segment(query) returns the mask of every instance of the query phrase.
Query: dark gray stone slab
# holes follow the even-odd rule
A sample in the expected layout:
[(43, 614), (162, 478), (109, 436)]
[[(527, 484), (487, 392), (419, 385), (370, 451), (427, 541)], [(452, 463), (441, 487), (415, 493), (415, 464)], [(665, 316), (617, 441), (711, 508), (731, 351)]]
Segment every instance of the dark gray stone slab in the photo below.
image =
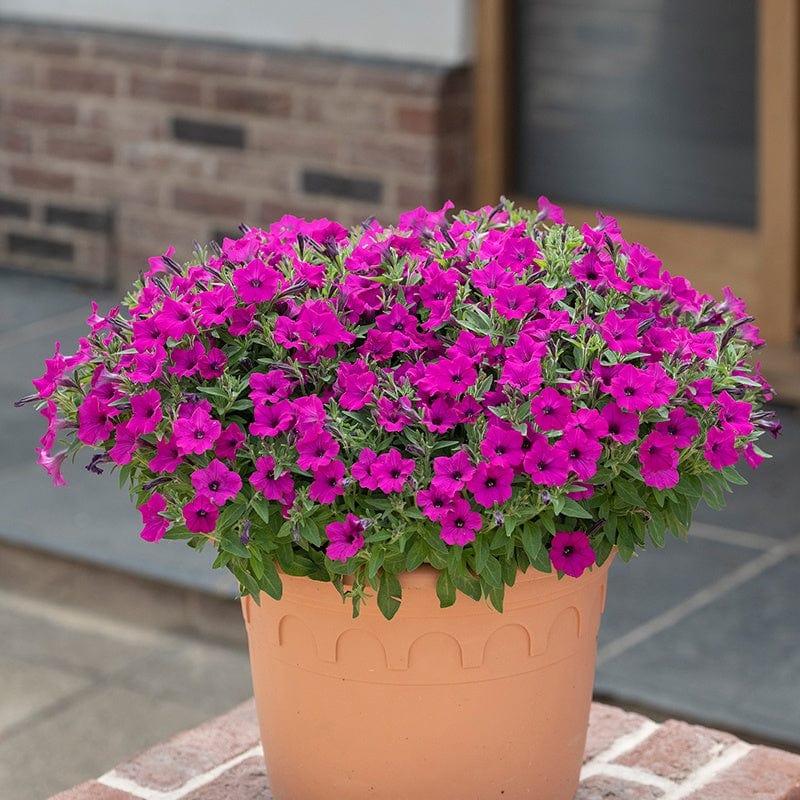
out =
[(626, 564), (618, 557), (610, 568), (606, 605), (599, 636), (599, 648), (604, 647), (631, 630), (658, 616), (746, 563), (760, 552), (747, 548), (690, 536), (686, 542), (670, 537), (662, 550), (650, 549), (643, 552)]
[(597, 673), (596, 692), (603, 697), (659, 709), (671, 715), (684, 716), (709, 724), (800, 747), (800, 620), (797, 609), (800, 556), (794, 555), (663, 631), (600, 666)]

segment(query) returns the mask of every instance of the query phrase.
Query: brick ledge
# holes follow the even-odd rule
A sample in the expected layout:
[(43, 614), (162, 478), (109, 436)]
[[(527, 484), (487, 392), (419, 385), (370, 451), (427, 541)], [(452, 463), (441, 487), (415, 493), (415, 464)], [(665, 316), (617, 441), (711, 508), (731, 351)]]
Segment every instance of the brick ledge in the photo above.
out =
[[(673, 720), (659, 724), (644, 716), (594, 702), (579, 792), (574, 800), (784, 800), (800, 800), (800, 756), (770, 747), (749, 744), (728, 733)], [(272, 800), (261, 752), (254, 703), (251, 699), (224, 715), (175, 736), (97, 778), (54, 796), (51, 800), (253, 800)]]

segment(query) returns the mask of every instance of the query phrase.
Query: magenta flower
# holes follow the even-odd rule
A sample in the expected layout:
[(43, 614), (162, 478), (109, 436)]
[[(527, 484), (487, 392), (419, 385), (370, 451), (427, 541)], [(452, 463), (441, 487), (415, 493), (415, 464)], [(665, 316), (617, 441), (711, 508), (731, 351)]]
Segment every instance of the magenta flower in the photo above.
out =
[(294, 481), (290, 473), (284, 472), (276, 478), (274, 475), (275, 461), (270, 455), (256, 459), (256, 471), (249, 476), (249, 481), (257, 490), (261, 491), (266, 499), (280, 502), (286, 508), (291, 508), (295, 498)]
[(497, 504), (501, 504), (510, 498), (512, 494), (512, 483), (514, 476), (513, 469), (498, 463), (480, 462), (473, 477), (467, 483), (467, 488), (473, 495), (475, 500), (479, 505), (489, 508)]
[(607, 422), (608, 428), (608, 436), (615, 441), (623, 444), (627, 444), (632, 442), (638, 437), (639, 419), (636, 414), (622, 411), (616, 403), (612, 401), (607, 404), (600, 412), (603, 418)]
[(340, 447), (337, 441), (325, 430), (320, 426), (306, 431), (296, 444), (298, 455), (298, 467), (303, 470), (315, 470), (331, 462), (339, 454)]
[(221, 432), (221, 423), (210, 416), (209, 412), (202, 407), (198, 407), (187, 417), (180, 417), (173, 423), (173, 433), (178, 451), (182, 456), (189, 454), (201, 454), (213, 448)]
[(616, 401), (620, 409), (624, 411), (639, 411), (654, 407), (655, 380), (650, 374), (629, 364), (623, 364), (617, 370), (610, 383), (610, 393)]
[(468, 453), (464, 450), (459, 450), (451, 457), (436, 457), (433, 461), (433, 468), (434, 474), (431, 485), (436, 488), (451, 496), (460, 491), (475, 474), (475, 468), (472, 464)]
[(119, 414), (119, 410), (105, 403), (95, 393), (89, 393), (78, 409), (78, 425), (77, 438), (85, 444), (90, 445), (98, 444), (109, 439), (114, 428), (113, 417)]
[(295, 419), (292, 404), (286, 400), (282, 400), (270, 405), (259, 405), (254, 408), (254, 420), (248, 427), (249, 433), (254, 436), (267, 437), (274, 437), (291, 428)]
[(214, 531), (219, 515), (219, 510), (209, 497), (198, 495), (194, 499), (183, 506), (182, 511), (187, 530), (193, 533), (210, 533)]
[(201, 341), (195, 340), (189, 347), (172, 349), (171, 353), (172, 365), (167, 367), (167, 372), (178, 377), (189, 377), (198, 371), (201, 358), (205, 355), (205, 349)]
[(238, 424), (232, 422), (227, 427), (222, 430), (215, 447), (215, 455), (221, 459), (234, 459), (238, 450), (244, 443), (246, 436)]
[(209, 381), (215, 380), (224, 374), (228, 359), (223, 350), (219, 348), (212, 347), (201, 357), (198, 363), (198, 370), (202, 378)]
[(343, 481), (346, 469), (343, 463), (338, 459), (313, 469), (313, 480), (309, 488), (309, 497), (313, 500), (325, 504), (333, 503), (336, 497), (344, 494), (344, 486)]
[(281, 274), (276, 270), (266, 265), (259, 258), (251, 260), (246, 266), (233, 271), (232, 280), (240, 297), (245, 304), (258, 303), (271, 301), (277, 293), (281, 283)]
[(296, 417), (296, 426), (299, 434), (304, 435), (309, 430), (321, 427), (324, 423), (326, 419), (326, 414), (322, 402), (318, 396), (314, 395), (307, 396), (298, 398), (292, 401), (292, 410)]
[(442, 518), (441, 525), (440, 537), (446, 544), (463, 546), (475, 540), (476, 532), (482, 527), (482, 519), (480, 514), (472, 510), (468, 501), (462, 498), (456, 498), (452, 507)]
[(387, 432), (396, 432), (401, 430), (414, 421), (410, 415), (410, 402), (405, 397), (397, 401), (391, 400), (385, 397), (381, 397), (376, 402), (377, 415), (376, 418), (377, 423)]
[(753, 425), (750, 421), (750, 416), (752, 409), (752, 405), (746, 402), (734, 400), (728, 392), (724, 391), (717, 397), (717, 401), (720, 407), (718, 414), (718, 418), (721, 426), (730, 428), (737, 435), (747, 435), (751, 433), (753, 429)]
[(567, 430), (578, 429), (591, 439), (597, 440), (606, 436), (609, 432), (607, 420), (602, 416), (600, 412), (593, 408), (581, 408), (572, 413), (567, 423)]
[(236, 305), (236, 297), (230, 286), (223, 285), (198, 295), (199, 302), (198, 319), (201, 325), (208, 327), (224, 324), (233, 314), (233, 310)]
[(566, 427), (572, 408), (572, 403), (569, 397), (563, 395), (551, 387), (547, 387), (531, 400), (531, 410), (535, 421), (541, 430), (547, 431), (556, 430), (562, 430)]
[(565, 224), (565, 218), (562, 208), (550, 202), (546, 196), (543, 195), (538, 198), (538, 207), (540, 211), (539, 216), (546, 220), (549, 220), (557, 224)]
[(588, 537), (584, 532), (578, 531), (571, 532), (557, 532), (552, 540), (549, 553), (551, 564), (559, 571), (572, 577), (580, 577), (586, 569), (595, 563), (596, 556), (592, 548)]
[(521, 319), (528, 315), (536, 306), (536, 296), (527, 285), (514, 284), (496, 295), (494, 300), (493, 309), (505, 319)]
[(602, 453), (602, 444), (598, 441), (587, 436), (578, 427), (567, 431), (554, 447), (566, 454), (568, 469), (574, 472), (579, 481), (586, 481), (597, 472), (597, 463)]
[(122, 465), (130, 463), (139, 443), (138, 435), (135, 431), (131, 429), (130, 423), (124, 423), (116, 426), (115, 431), (114, 446), (108, 450), (108, 454), (114, 463), (118, 465)]
[(687, 414), (684, 408), (678, 407), (670, 412), (667, 420), (655, 424), (655, 430), (671, 439), (675, 447), (682, 448), (690, 446), (693, 439), (700, 433), (700, 425), (697, 419)]
[(148, 465), (151, 470), (157, 473), (162, 472), (173, 473), (182, 462), (183, 458), (177, 444), (176, 438), (174, 435), (166, 439), (158, 441), (156, 445), (156, 455), (150, 461)]
[(165, 296), (162, 308), (155, 318), (162, 334), (178, 342), (184, 335), (197, 335), (198, 332), (194, 324), (193, 311), (191, 306), (187, 303), (174, 300)]
[(535, 484), (545, 486), (561, 486), (567, 482), (568, 472), (568, 462), (567, 453), (561, 448), (551, 446), (545, 437), (540, 437), (533, 442), (523, 461), (523, 468)]
[(687, 387), (686, 394), (693, 402), (704, 408), (708, 408), (715, 400), (713, 393), (713, 380), (710, 378), (703, 378), (692, 383)]
[(377, 384), (377, 378), (364, 361), (359, 360), (352, 364), (345, 362), (339, 364), (337, 384), (342, 392), (339, 398), (339, 403), (342, 408), (349, 410), (359, 410), (372, 400), (374, 388)]
[(611, 310), (606, 313), (603, 321), (598, 328), (610, 350), (624, 354), (633, 353), (642, 348), (638, 336), (639, 321), (635, 319), (622, 319), (615, 311)]
[(132, 382), (145, 384), (153, 381), (161, 377), (163, 373), (163, 368), (166, 358), (166, 354), (165, 350), (161, 349), (152, 353), (148, 352), (138, 353), (132, 357), (128, 373), (128, 377)]
[(372, 468), (377, 458), (377, 454), (369, 448), (363, 448), (360, 453), (357, 461), (352, 464), (350, 471), (352, 477), (363, 489), (374, 490), (378, 488), (378, 482), (376, 478), (372, 473)]
[(364, 545), (364, 524), (358, 517), (353, 514), (348, 513), (344, 522), (337, 522), (329, 523), (326, 527), (326, 535), (329, 541), (326, 551), (326, 555), (329, 559), (344, 562), (356, 554)]
[(642, 477), (646, 485), (663, 490), (675, 486), (679, 482), (680, 478), (677, 468), (679, 456), (672, 437), (654, 431), (647, 436), (639, 447), (639, 457)]
[(162, 398), (158, 389), (151, 389), (140, 395), (131, 395), (132, 416), (127, 424), (129, 432), (137, 434), (144, 434), (153, 432), (162, 418)]
[(458, 355), (453, 358), (442, 358), (435, 362), (427, 365), (424, 377), (420, 380), (419, 385), (424, 391), (431, 393), (437, 392), (455, 398), (461, 395), (477, 381), (477, 374), (472, 360)]
[(423, 406), (423, 417), (422, 424), (430, 431), (436, 433), (443, 433), (449, 431), (459, 423), (459, 417), (454, 404), (450, 399), (442, 397), (436, 399), (428, 406)]
[(519, 467), (523, 458), (522, 447), (523, 435), (513, 428), (498, 424), (490, 424), (480, 446), (480, 453), (493, 464), (508, 467)]
[(255, 320), (254, 320), (256, 308), (253, 304), (243, 306), (237, 306), (232, 311), (230, 324), (227, 329), (231, 335), (238, 336), (243, 336), (255, 329)]
[(60, 352), (60, 342), (56, 342), (53, 357), (45, 360), (45, 373), (39, 378), (32, 380), (32, 384), (37, 390), (38, 395), (41, 399), (51, 396), (63, 379), (66, 366), (66, 359)]
[(64, 478), (61, 472), (62, 465), (67, 455), (67, 451), (64, 450), (52, 455), (43, 448), (37, 446), (36, 450), (37, 456), (37, 463), (47, 472), (51, 479), (54, 486), (66, 486), (67, 482)]
[(738, 460), (739, 454), (735, 446), (736, 432), (730, 427), (718, 428), (714, 427), (709, 430), (704, 450), (704, 455), (707, 461), (716, 469), (720, 470), (727, 466), (735, 464)]
[(167, 502), (164, 496), (156, 492), (144, 503), (138, 507), (142, 518), (143, 526), (140, 536), (143, 540), (151, 542), (159, 541), (165, 533), (170, 523), (169, 519), (160, 514), (166, 509)]
[(47, 430), (40, 440), (40, 444), (47, 450), (51, 449), (55, 443), (59, 432), (67, 426), (66, 420), (58, 418), (58, 407), (53, 401), (48, 399), (45, 405), (38, 411), (47, 421)]
[(515, 283), (513, 274), (503, 267), (499, 265), (497, 261), (490, 261), (483, 269), (473, 270), (470, 276), (471, 283), (483, 294), (487, 296), (494, 296), (499, 290), (504, 291), (512, 287)]
[(256, 406), (261, 403), (275, 403), (289, 397), (294, 387), (294, 382), (290, 381), (283, 370), (273, 369), (266, 373), (254, 373), (250, 375), (249, 380), (250, 391), (249, 396)]
[(441, 521), (444, 517), (453, 507), (455, 496), (447, 492), (443, 489), (433, 484), (429, 488), (417, 492), (416, 499), (416, 503), (426, 517), (433, 521)]
[(388, 452), (378, 456), (371, 468), (371, 473), (377, 483), (377, 488), (386, 494), (402, 491), (407, 478), (413, 473), (415, 466), (414, 460), (403, 458), (398, 449), (392, 448)]
[(236, 496), (242, 487), (242, 481), (239, 474), (229, 469), (220, 460), (214, 459), (203, 469), (194, 471), (191, 476), (191, 484), (199, 494), (205, 495), (215, 504), (220, 506)]

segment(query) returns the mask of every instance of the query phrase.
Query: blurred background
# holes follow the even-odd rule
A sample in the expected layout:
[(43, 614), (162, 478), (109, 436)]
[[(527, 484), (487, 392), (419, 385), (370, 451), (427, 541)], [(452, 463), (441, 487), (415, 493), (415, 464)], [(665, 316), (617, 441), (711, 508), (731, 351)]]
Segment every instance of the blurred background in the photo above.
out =
[(794, 0), (366, 0), (275, 0), (109, 3), (98, 0), (0, 0), (0, 706), (0, 797), (39, 798), (103, 772), (137, 750), (226, 709), (251, 693), (234, 582), (178, 543), (147, 544), (138, 539), (139, 517), (113, 476), (90, 476), (79, 463), (66, 473), (70, 489), (52, 489), (33, 452), (44, 425), (32, 409), (14, 409), (59, 339), (68, 353), (82, 333), (91, 298), (110, 308), (151, 257), (175, 245), (178, 258), (189, 256), (194, 240), (205, 242), (235, 232), (240, 223), (263, 227), (286, 213), (356, 223), (373, 214), (387, 224), (408, 208), (494, 204), (501, 194), (533, 206), (541, 193), (563, 206), (574, 224), (593, 219), (595, 208), (618, 217), (627, 239), (645, 242), (673, 273), (687, 274), (700, 289), (719, 296), (725, 284), (747, 300), (768, 343), (759, 360), (777, 389), (785, 435), (767, 448), (775, 454), (721, 513), (700, 510), (691, 540), (614, 567), (600, 645), (597, 696), (654, 715), (676, 716), (733, 730), (742, 736), (800, 750), (800, 628), (795, 611), (800, 562), (796, 493), (800, 451), (800, 360), (797, 349), (800, 186), (800, 9)]

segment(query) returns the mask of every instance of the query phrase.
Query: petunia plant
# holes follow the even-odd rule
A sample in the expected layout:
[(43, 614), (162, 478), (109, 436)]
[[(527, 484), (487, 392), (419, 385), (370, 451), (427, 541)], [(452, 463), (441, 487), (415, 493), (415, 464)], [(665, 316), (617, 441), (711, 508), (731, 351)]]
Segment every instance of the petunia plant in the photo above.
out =
[(398, 574), (428, 564), (439, 571), (437, 590), (442, 606), (453, 604), (457, 591), (503, 608), (504, 589), (528, 568), (576, 577), (617, 550), (624, 561), (648, 543), (661, 548), (667, 532), (684, 537), (700, 499), (717, 509), (732, 484), (744, 484), (738, 465), (756, 467), (765, 455), (755, 442), (766, 431), (777, 435), (779, 424), (764, 406), (773, 395), (750, 356), (763, 343), (742, 302), (726, 288), (721, 303), (668, 272), (645, 246), (625, 241), (615, 220), (599, 214), (596, 226), (569, 227), (558, 207), (541, 197), (538, 213), (508, 203), (448, 217), (452, 203), (433, 213), (419, 207), (388, 228), (371, 219), (350, 231), (327, 219), (311, 221), (286, 216), (265, 230), (242, 227), (243, 236), (201, 248), (182, 266), (170, 251), (154, 259), (120, 308), (101, 315), (95, 304), (75, 355), (63, 355), (58, 345), (31, 397), (48, 423), (37, 455), (56, 484), (64, 484), (60, 465), (83, 448), (93, 451), (87, 469), (115, 468), (141, 513), (143, 540), (184, 539), (197, 550), (209, 544), (219, 551), (214, 566), (229, 568), (247, 594), (281, 597), (281, 573), (332, 582), (355, 608), (373, 591), (386, 618), (395, 615), (402, 595)]

